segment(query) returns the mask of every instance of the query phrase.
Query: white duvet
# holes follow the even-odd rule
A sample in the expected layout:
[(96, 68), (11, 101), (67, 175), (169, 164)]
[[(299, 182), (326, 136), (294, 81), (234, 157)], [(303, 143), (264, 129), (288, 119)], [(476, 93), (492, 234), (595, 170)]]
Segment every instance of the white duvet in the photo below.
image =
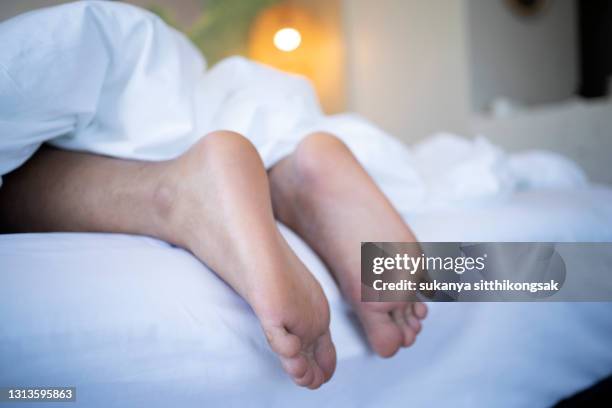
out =
[(44, 141), (62, 148), (132, 159), (163, 160), (177, 157), (210, 131), (221, 129), (235, 130), (253, 141), (267, 168), (291, 151), (302, 137), (315, 130), (328, 131), (341, 137), (394, 202), (410, 210), (502, 199), (515, 190), (536, 187), (569, 187), (584, 184), (585, 178), (581, 170), (565, 158), (549, 153), (505, 154), (482, 138), (471, 141), (450, 135), (440, 135), (411, 150), (360, 117), (349, 114), (326, 116), (322, 113), (312, 87), (305, 79), (288, 75), (237, 57), (226, 60), (207, 71), (204, 59), (182, 34), (167, 26), (156, 16), (139, 8), (115, 2), (86, 1), (35, 11), (0, 24), (0, 177), (23, 164)]
[[(433, 304), (423, 332), (416, 345), (388, 361), (370, 354), (330, 275), (315, 254), (297, 237), (281, 226), (292, 247), (320, 281), (331, 303), (333, 337), (338, 349), (339, 367), (332, 381), (314, 393), (297, 388), (285, 377), (247, 304), (200, 262), (184, 251), (152, 239), (108, 234), (29, 234), (0, 236), (0, 385), (76, 385), (81, 406), (429, 406), (433, 405), (522, 407), (547, 406), (612, 372), (612, 323), (609, 304)], [(18, 167), (45, 141), (64, 148), (135, 159), (162, 160), (177, 156), (209, 131), (223, 128), (241, 132), (254, 143), (268, 167), (290, 152), (301, 137), (313, 130), (328, 130), (344, 140), (406, 218), (421, 241), (612, 241), (612, 191), (587, 185), (581, 169), (562, 157), (547, 153), (506, 154), (482, 138), (471, 141), (451, 135), (438, 135), (410, 149), (356, 115), (323, 116), (308, 82), (238, 58), (228, 59), (206, 72), (204, 60), (183, 37), (150, 14), (119, 2), (76, 2), (32, 13), (0, 24), (0, 176)]]

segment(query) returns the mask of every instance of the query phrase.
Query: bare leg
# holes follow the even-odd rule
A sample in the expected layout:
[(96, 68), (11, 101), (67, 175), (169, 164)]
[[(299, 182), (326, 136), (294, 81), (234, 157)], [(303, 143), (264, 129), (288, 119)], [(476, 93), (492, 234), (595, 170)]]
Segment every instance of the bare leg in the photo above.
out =
[(7, 231), (87, 231), (118, 232), (150, 235), (187, 248), (216, 272), (247, 300), (257, 315), (272, 349), (278, 354), (285, 369), (298, 384), (315, 389), (330, 378), (335, 368), (335, 351), (330, 337), (328, 305), (320, 286), (288, 246), (276, 227), (270, 200), (267, 174), (254, 147), (242, 136), (229, 132), (217, 132), (207, 136), (180, 158), (168, 162), (150, 163), (119, 160), (92, 155), (45, 148), (21, 168), (6, 177), (4, 186), (0, 190), (0, 226)]
[(361, 302), (360, 241), (382, 241), (415, 242), (415, 237), (399, 215), (343, 143), (333, 135), (318, 133), (305, 138), (293, 154), (279, 162), (270, 172), (271, 197), (276, 216), (303, 237), (317, 252), (333, 272), (345, 296), (352, 305), (360, 319), (372, 347), (380, 356), (391, 356), (402, 346), (412, 345), (421, 327), (420, 321), (425, 317), (427, 309), (423, 303), (371, 303)]

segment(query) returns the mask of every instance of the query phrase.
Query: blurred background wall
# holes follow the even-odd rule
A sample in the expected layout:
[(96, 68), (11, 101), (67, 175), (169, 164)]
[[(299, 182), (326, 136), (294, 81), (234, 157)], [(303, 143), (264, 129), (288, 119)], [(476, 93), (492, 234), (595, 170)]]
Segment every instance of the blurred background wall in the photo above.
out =
[[(330, 113), (348, 110), (360, 113), (403, 141), (414, 143), (436, 131), (448, 131), (471, 136), (483, 134), (509, 150), (532, 148), (548, 149), (568, 155), (579, 162), (594, 180), (612, 183), (609, 159), (612, 154), (612, 105), (607, 98), (582, 100), (578, 94), (585, 77), (584, 39), (599, 44), (599, 48), (589, 48), (596, 65), (600, 55), (609, 54), (610, 39), (601, 36), (612, 21), (599, 18), (600, 9), (611, 9), (609, 0), (451, 0), (128, 0), (133, 3), (153, 10), (190, 35), (203, 50), (212, 63), (223, 56), (236, 53), (252, 56), (253, 26), (263, 13), (279, 4), (286, 4), (299, 11), (288, 17), (281, 13), (277, 19), (280, 28), (284, 21), (313, 20), (315, 29), (304, 28), (303, 45), (291, 54), (274, 51), (258, 53), (259, 59), (282, 68), (290, 67), (293, 54), (293, 71), (307, 74), (315, 84), (325, 110)], [(0, 19), (34, 8), (63, 2), (59, 0), (5, 0), (0, 2)], [(304, 51), (312, 37), (318, 37), (318, 44), (308, 52)], [(590, 7), (588, 24), (582, 24), (586, 2)], [(610, 72), (595, 69), (604, 80)], [(271, 41), (265, 33), (262, 41), (271, 47)], [(608, 93), (599, 89), (593, 95), (603, 96)]]
[(502, 1), (480, 0), (467, 0), (467, 30), (469, 49), (468, 61), (470, 74), (471, 106), (474, 111), (484, 111), (491, 107), (492, 101), (501, 96), (532, 105), (559, 101), (570, 97), (576, 92), (578, 77), (577, 49), (578, 45), (576, 8), (574, 0), (557, 0), (547, 5), (540, 15), (531, 18), (518, 16), (512, 13), (508, 5)]
[(363, 114), (396, 136), (408, 141), (418, 140), (433, 132), (450, 129), (457, 132), (467, 132), (469, 123), (469, 93), (465, 7), (463, 0), (377, 0), (344, 0), (343, 5), (347, 52), (348, 108)]

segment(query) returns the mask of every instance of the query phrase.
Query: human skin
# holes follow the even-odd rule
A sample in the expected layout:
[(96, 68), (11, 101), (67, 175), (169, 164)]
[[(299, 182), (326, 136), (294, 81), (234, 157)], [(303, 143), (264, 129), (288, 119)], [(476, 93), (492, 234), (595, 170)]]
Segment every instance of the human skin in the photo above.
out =
[(319, 284), (291, 249), (276, 227), (276, 218), (299, 234), (320, 256), (334, 275), (347, 300), (353, 307), (375, 352), (386, 357), (413, 343), (427, 310), (424, 304), (403, 302), (365, 303), (360, 301), (360, 241), (415, 241), (411, 231), (344, 144), (332, 134), (316, 133), (305, 137), (293, 153), (282, 160), (267, 172), (254, 146), (244, 136), (228, 131), (218, 131), (207, 135), (177, 159), (160, 162), (131, 161), (44, 147), (23, 166), (5, 177), (0, 193), (0, 227), (3, 232), (38, 232), (63, 231), (128, 233), (153, 236), (187, 249), (212, 269), (251, 305), (260, 322), (272, 350), (277, 353), (284, 369), (298, 385), (314, 389), (330, 379), (336, 366), (336, 355), (329, 329), (329, 306)]

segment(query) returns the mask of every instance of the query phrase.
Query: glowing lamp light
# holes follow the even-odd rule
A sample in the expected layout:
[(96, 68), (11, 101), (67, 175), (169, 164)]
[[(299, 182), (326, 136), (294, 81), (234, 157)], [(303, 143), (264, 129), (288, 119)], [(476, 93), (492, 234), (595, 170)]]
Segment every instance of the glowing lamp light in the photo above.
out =
[(290, 52), (296, 50), (300, 45), (302, 41), (302, 37), (299, 31), (294, 28), (287, 27), (281, 29), (276, 32), (273, 38), (273, 42), (276, 47), (280, 50), (286, 52)]
[[(254, 60), (282, 71), (303, 76), (312, 81), (327, 113), (343, 111), (344, 79), (344, 51), (339, 19), (335, 20), (323, 18), (323, 12), (329, 8), (334, 12), (336, 6), (330, 6), (340, 1), (267, 0), (271, 5), (260, 10), (254, 18), (249, 27), (247, 45), (248, 56)], [(258, 1), (263, 4), (263, 0)]]

